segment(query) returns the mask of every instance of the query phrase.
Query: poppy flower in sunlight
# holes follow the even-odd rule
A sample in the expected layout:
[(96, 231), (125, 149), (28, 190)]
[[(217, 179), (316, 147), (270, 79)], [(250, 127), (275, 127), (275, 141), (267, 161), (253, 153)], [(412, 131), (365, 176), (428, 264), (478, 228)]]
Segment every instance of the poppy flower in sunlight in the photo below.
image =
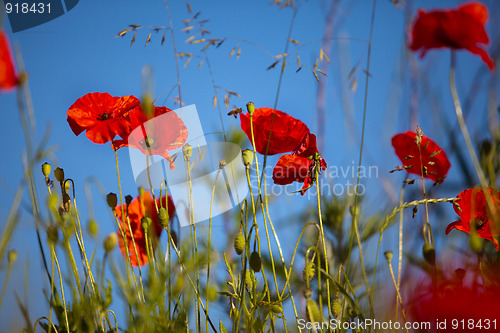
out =
[(122, 140), (117, 140), (113, 141), (113, 145), (116, 150), (122, 147), (130, 147), (138, 149), (146, 155), (158, 155), (163, 157), (169, 161), (171, 169), (175, 168), (173, 159), (168, 152), (180, 147), (186, 142), (188, 135), (188, 131), (184, 123), (176, 113), (165, 107), (154, 107), (154, 112), (152, 116), (147, 117), (140, 106), (131, 111), (127, 116), (130, 120), (133, 129), (128, 137)]
[[(446, 229), (446, 235), (453, 229), (456, 229), (470, 234), (470, 229), (473, 228), (477, 231), (477, 235), (481, 238), (489, 240), (494, 243), (496, 249), (498, 252), (500, 248), (498, 240), (493, 236), (500, 236), (492, 216), (498, 216), (500, 208), (500, 193), (492, 188), (488, 188), (488, 194), (489, 198), (486, 197), (482, 188), (471, 188), (463, 191), (456, 197), (460, 199), (455, 203), (459, 206), (454, 205), (455, 212), (459, 215), (460, 219), (448, 225)], [(490, 197), (494, 212), (489, 212), (487, 201)]]
[(67, 120), (74, 134), (78, 135), (85, 131), (88, 138), (95, 143), (103, 144), (114, 139), (116, 135), (126, 138), (132, 129), (130, 123), (125, 117), (126, 114), (136, 107), (140, 105), (140, 100), (133, 96), (114, 97), (107, 93), (89, 93), (78, 99), (67, 111)]
[(18, 82), (18, 78), (12, 57), (12, 56), (7, 35), (3, 30), (0, 30), (0, 91), (8, 91), (17, 86)]
[(488, 17), (488, 11), (485, 5), (478, 2), (471, 2), (460, 6), (456, 9), (425, 11), (420, 9), (414, 22), (409, 37), (410, 41), (409, 46), (411, 50), (416, 51), (421, 50), (420, 57), (423, 58), (429, 49), (438, 48), (465, 49), (472, 53), (480, 56), (483, 61), (487, 64), (490, 70), (494, 70), (495, 65), (492, 59), (484, 48), (480, 44), (487, 45), (489, 42), (489, 38), (485, 29), (485, 24)]
[(315, 154), (314, 158), (308, 157), (304, 157), (292, 154), (288, 154), (281, 156), (273, 170), (273, 180), (276, 185), (287, 185), (293, 183), (294, 181), (304, 183), (303, 187), (300, 191), (301, 195), (305, 194), (307, 190), (311, 187), (316, 179), (316, 167), (326, 171), (327, 165), (323, 158), (319, 157), (319, 154)]
[[(152, 245), (153, 251), (162, 229), (159, 222), (155, 204), (149, 192), (145, 192), (143, 196), (143, 205), (139, 196), (134, 199), (128, 207), (124, 203), (124, 212), (128, 216), (137, 251), (138, 259), (136, 255), (127, 221), (122, 218), (122, 206), (116, 206), (115, 211), (121, 226), (125, 234), (132, 266), (144, 265), (148, 263), (148, 259), (147, 252), (145, 235), (141, 223), (141, 218), (146, 217), (151, 218), (152, 222), (151, 226), (148, 232), (148, 243)], [(126, 258), (125, 242), (120, 231), (118, 233), (119, 248), (124, 258)], [(175, 206), (170, 196), (168, 196), (168, 210), (170, 221), (173, 217), (175, 212)], [(162, 199), (162, 207), (166, 207), (167, 201), (165, 195)], [(158, 197), (156, 204), (160, 207), (160, 201)]]
[[(255, 150), (259, 153), (264, 155), (269, 144), (267, 155), (273, 155), (281, 153), (290, 152), (297, 148), (303, 140), (305, 135), (310, 132), (307, 126), (301, 121), (281, 111), (268, 108), (256, 108), (253, 114), (253, 131), (255, 143)], [(252, 143), (252, 139), (250, 121), (250, 115), (241, 113), (240, 118), (241, 127)], [(271, 138), (269, 137), (272, 130)]]
[(421, 175), (432, 180), (438, 184), (442, 182), (446, 176), (451, 166), (445, 152), (444, 152), (434, 141), (422, 134), (420, 144), (418, 145), (416, 140), (417, 136), (416, 132), (407, 131), (406, 133), (399, 133), (392, 137), (392, 144), (395, 150), (395, 152), (403, 164), (404, 169), (410, 173)]

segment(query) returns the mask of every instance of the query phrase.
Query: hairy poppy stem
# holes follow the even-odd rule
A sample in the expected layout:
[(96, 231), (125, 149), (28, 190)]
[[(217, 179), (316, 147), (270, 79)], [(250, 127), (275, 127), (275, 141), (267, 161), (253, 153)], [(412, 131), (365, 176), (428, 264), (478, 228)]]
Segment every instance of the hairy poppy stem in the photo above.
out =
[(68, 317), (67, 310), (64, 293), (62, 276), (60, 268), (55, 251), (54, 246), (55, 245), (50, 245), (51, 255), (56, 264), (59, 276), (60, 281), (61, 293), (63, 302), (63, 306), (67, 331), (67, 332), (71, 332), (69, 326), (69, 322)]

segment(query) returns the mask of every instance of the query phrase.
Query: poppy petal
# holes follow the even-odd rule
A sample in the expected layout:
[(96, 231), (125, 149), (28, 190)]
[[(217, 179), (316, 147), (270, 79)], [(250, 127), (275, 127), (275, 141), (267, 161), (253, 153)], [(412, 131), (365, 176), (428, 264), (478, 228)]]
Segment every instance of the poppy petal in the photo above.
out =
[(13, 88), (17, 86), (18, 82), (18, 77), (15, 69), (13, 60), (11, 52), (7, 35), (4, 30), (0, 30), (0, 91), (9, 91)]
[(273, 170), (273, 179), (275, 184), (282, 185), (286, 185), (291, 183), (295, 181), (299, 182), (303, 182), (307, 179), (309, 171), (309, 166), (313, 161), (307, 158), (289, 154), (281, 156)]

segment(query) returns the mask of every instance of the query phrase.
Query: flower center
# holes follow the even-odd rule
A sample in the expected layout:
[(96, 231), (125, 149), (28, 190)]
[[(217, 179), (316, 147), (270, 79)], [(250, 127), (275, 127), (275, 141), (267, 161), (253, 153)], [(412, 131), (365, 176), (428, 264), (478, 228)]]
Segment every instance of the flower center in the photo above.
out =
[(146, 136), (143, 140), (140, 141), (140, 145), (145, 149), (155, 149), (155, 145), (156, 143), (154, 137), (150, 137)]
[(109, 119), (111, 115), (111, 113), (105, 113), (105, 112), (101, 114), (96, 118), (99, 120), (103, 121)]
[(471, 218), (470, 225), (472, 226), (478, 231), (482, 230), (486, 225), (487, 221), (485, 221), (485, 218), (481, 216), (479, 216), (472, 219)]

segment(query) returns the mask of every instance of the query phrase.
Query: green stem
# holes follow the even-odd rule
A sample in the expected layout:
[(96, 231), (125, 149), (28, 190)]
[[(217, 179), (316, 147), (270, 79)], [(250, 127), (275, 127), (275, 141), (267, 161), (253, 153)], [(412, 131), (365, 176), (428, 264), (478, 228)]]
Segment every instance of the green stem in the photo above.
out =
[(65, 299), (63, 286), (63, 282), (60, 268), (53, 244), (52, 246), (50, 244), (51, 253), (54, 260), (56, 264), (59, 276), (60, 281), (61, 293), (63, 302), (63, 306), (66, 324), (67, 332), (71, 332), (69, 327), (69, 323)]
[(6, 276), (3, 286), (2, 291), (0, 298), (0, 310), (2, 305), (6, 290), (6, 289), (10, 275), (13, 262), (9, 262), (8, 266), (8, 270)]

